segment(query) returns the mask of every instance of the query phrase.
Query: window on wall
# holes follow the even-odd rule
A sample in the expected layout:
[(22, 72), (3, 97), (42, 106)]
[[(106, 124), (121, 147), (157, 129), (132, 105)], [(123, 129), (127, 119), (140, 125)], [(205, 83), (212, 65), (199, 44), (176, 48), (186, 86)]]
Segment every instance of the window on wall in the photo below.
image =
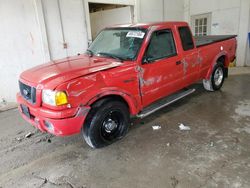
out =
[(207, 26), (208, 28), (207, 23), (207, 18), (202, 18), (198, 19), (195, 19), (195, 35), (198, 36), (203, 35), (207, 35)]
[(209, 35), (210, 33), (211, 24), (210, 21), (210, 14), (202, 14), (204, 15), (200, 15), (194, 16), (192, 18), (192, 23), (193, 31), (195, 36), (202, 36)]

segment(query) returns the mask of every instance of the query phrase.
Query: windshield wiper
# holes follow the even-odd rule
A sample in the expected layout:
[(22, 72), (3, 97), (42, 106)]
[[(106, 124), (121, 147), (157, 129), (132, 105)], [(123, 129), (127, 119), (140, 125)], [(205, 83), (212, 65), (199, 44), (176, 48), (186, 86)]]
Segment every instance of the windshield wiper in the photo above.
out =
[(98, 55), (109, 57), (110, 57), (117, 60), (122, 61), (120, 62), (124, 61), (124, 59), (113, 54), (108, 53), (104, 52), (99, 52)]
[(86, 50), (86, 52), (90, 55), (88, 56), (93, 57), (94, 54), (93, 51), (92, 51), (89, 49)]

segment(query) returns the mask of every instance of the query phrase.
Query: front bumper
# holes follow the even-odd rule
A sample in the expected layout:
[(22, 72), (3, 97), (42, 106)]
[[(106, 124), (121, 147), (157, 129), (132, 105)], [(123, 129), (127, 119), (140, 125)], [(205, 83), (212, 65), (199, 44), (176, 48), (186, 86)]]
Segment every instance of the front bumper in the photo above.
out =
[[(66, 136), (76, 134), (80, 132), (87, 115), (90, 109), (90, 107), (86, 107), (72, 108), (59, 111), (52, 110), (42, 107), (40, 107), (34, 106), (29, 103), (18, 93), (17, 96), (18, 108), (23, 118), (31, 124), (43, 132), (48, 132), (54, 135), (59, 136)], [(28, 107), (29, 111), (30, 117), (24, 114), (21, 105)]]

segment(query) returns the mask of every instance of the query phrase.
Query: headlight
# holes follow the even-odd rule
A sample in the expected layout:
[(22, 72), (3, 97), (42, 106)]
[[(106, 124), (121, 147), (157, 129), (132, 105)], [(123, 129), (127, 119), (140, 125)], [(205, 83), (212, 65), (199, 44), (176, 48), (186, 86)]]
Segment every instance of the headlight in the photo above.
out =
[(54, 106), (58, 106), (63, 105), (68, 103), (68, 101), (66, 93), (62, 91), (57, 91), (47, 90), (43, 90), (42, 93), (42, 101), (47, 104)]

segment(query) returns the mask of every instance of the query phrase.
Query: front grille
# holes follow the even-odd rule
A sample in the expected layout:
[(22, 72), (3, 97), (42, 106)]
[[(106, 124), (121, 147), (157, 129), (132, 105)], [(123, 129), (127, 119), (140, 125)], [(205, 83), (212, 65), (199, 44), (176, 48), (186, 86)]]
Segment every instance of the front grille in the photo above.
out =
[(29, 86), (19, 81), (19, 87), (21, 95), (29, 102), (34, 104), (35, 102), (36, 104), (36, 88)]

